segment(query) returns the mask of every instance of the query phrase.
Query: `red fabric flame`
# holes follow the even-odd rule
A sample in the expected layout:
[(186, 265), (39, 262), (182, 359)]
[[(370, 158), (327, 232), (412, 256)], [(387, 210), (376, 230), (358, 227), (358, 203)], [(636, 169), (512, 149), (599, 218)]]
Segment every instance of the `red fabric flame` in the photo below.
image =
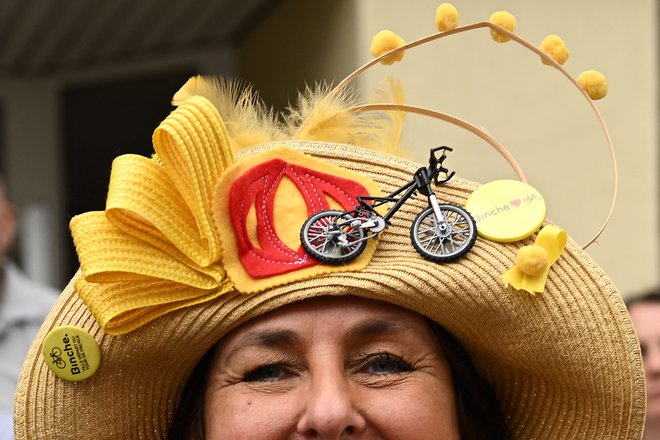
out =
[[(328, 196), (338, 202), (344, 210), (354, 209), (357, 195), (368, 195), (366, 188), (357, 182), (293, 164), (277, 159), (273, 159), (252, 168), (235, 181), (230, 190), (231, 221), (237, 238), (240, 261), (249, 275), (254, 278), (262, 278), (294, 271), (319, 264), (315, 259), (309, 257), (301, 246), (295, 250), (287, 246), (279, 237), (275, 229), (274, 214), (276, 191), (284, 177), (288, 177), (295, 185), (305, 201), (307, 208), (307, 217), (318, 211), (329, 209)], [(261, 246), (255, 246), (250, 239), (247, 227), (248, 214), (254, 205), (257, 218), (257, 236)]]

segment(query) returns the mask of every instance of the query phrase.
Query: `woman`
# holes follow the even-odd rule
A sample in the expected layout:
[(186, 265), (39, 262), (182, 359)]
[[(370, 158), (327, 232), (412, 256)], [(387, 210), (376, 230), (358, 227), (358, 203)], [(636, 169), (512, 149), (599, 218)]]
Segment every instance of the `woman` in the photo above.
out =
[(505, 439), (510, 438), (499, 405), (488, 383), (481, 379), (457, 341), (437, 325), (408, 310), (376, 301), (349, 296), (345, 297), (319, 297), (284, 306), (241, 326), (222, 339), (197, 367), (185, 389), (168, 438), (270, 438), (283, 438), (293, 433), (324, 438), (386, 434), (395, 438), (417, 438)]
[(646, 417), (644, 439), (652, 439), (660, 437), (660, 290), (654, 289), (649, 292), (634, 298), (627, 303), (632, 322), (639, 339), (642, 353), (645, 375), (647, 395)]
[[(284, 129), (260, 114), (250, 95), (234, 96), (231, 87), (220, 88), (220, 112), (204, 97), (178, 94), (177, 107), (154, 133), (155, 158), (124, 156), (115, 159), (105, 211), (76, 216), (70, 224), (82, 266), (43, 325), (27, 358), (16, 397), (15, 428), (17, 439), (74, 438), (91, 439), (168, 438), (565, 438), (632, 439), (641, 436), (644, 413), (644, 387), (639, 348), (624, 305), (612, 284), (581, 248), (556, 227), (532, 228), (521, 241), (460, 240), (446, 246), (469, 244), (453, 262), (440, 263), (424, 257), (411, 241), (411, 227), (417, 215), (428, 207), (430, 195), (409, 199), (389, 221), (371, 224), (380, 230), (356, 259), (333, 265), (314, 260), (301, 245), (301, 226), (310, 215), (323, 210), (352, 210), (359, 196), (377, 197), (394, 192), (420, 173), (418, 163), (360, 147), (398, 139), (396, 117), (355, 118), (333, 91), (321, 96), (306, 115), (295, 114)], [(463, 205), (479, 186), (457, 176), (435, 190), (442, 204)], [(438, 243), (450, 236), (433, 227)], [(265, 138), (273, 142), (238, 151), (238, 147), (258, 144)], [(521, 207), (521, 200), (514, 194), (511, 206)], [(332, 246), (341, 249), (340, 230)]]

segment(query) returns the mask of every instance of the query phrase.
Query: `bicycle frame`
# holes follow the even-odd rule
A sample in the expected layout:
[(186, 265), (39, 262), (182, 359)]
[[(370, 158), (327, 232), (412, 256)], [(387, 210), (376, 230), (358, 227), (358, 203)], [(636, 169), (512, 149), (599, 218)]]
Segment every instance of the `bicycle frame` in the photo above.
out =
[[(404, 203), (418, 191), (429, 198), (429, 201), (434, 210), (438, 221), (443, 221), (443, 217), (438, 206), (437, 199), (430, 184), (433, 182), (437, 185), (444, 183), (451, 179), (455, 173), (448, 170), (441, 165), (446, 157), (444, 151), (453, 151), (448, 147), (436, 147), (430, 151), (430, 162), (428, 167), (422, 167), (417, 170), (412, 180), (395, 191), (384, 197), (357, 196), (360, 207), (376, 215), (380, 216), (387, 222), (400, 208)], [(375, 209), (376, 208), (390, 202), (394, 203), (383, 216), (377, 213)], [(435, 152), (442, 150), (443, 154), (440, 159), (435, 159)], [(439, 173), (446, 173), (443, 179), (438, 179)], [(359, 209), (350, 212), (355, 212)]]
[[(383, 197), (361, 196), (357, 196), (360, 207), (382, 217), (387, 222), (414, 193), (419, 189), (416, 181), (412, 180), (407, 184), (388, 195)], [(378, 207), (390, 202), (394, 203), (383, 216), (381, 215), (374, 209)], [(401, 197), (396, 197), (400, 194), (406, 191)]]

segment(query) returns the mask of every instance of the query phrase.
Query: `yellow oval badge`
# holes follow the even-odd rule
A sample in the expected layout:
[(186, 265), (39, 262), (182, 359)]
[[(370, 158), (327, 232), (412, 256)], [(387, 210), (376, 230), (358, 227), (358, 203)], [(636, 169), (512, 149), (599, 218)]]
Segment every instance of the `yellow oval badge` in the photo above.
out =
[(479, 235), (490, 240), (500, 242), (511, 242), (521, 240), (530, 236), (539, 229), (546, 217), (546, 205), (544, 199), (536, 189), (525, 183), (514, 180), (497, 180), (481, 186), (471, 194), (466, 203), (465, 207), (475, 219)]
[(73, 381), (82, 381), (92, 376), (100, 366), (101, 355), (99, 346), (95, 339), (84, 329), (74, 326), (60, 326), (50, 331), (43, 341), (42, 352), (45, 362), (53, 373), (64, 380)]

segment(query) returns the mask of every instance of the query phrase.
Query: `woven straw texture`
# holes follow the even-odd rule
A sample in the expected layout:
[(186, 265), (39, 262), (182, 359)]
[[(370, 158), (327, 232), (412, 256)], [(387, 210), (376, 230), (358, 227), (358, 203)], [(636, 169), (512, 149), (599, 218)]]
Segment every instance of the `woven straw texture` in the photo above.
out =
[[(518, 247), (533, 242), (533, 237), (522, 243), (502, 244), (480, 239), (466, 256), (451, 264), (432, 263), (419, 256), (410, 242), (410, 225), (416, 214), (426, 206), (422, 197), (403, 205), (384, 234), (369, 266), (358, 273), (333, 273), (275, 288), (253, 295), (228, 293), (209, 302), (174, 311), (129, 334), (115, 337), (104, 334), (72, 287), (73, 281), (64, 291), (33, 344), (22, 372), (15, 405), (16, 440), (89, 439), (163, 439), (178, 397), (189, 372), (202, 355), (229, 330), (254, 317), (289, 303), (319, 295), (355, 295), (389, 302), (426, 315), (450, 330), (469, 351), (482, 374), (492, 383), (502, 403), (510, 427), (515, 439), (639, 439), (642, 432), (645, 396), (640, 354), (625, 306), (609, 279), (571, 239), (559, 260), (551, 268), (545, 293), (533, 296), (504, 287), (499, 276), (513, 265)], [(69, 323), (87, 329), (101, 345), (102, 363), (95, 376), (79, 384), (56, 379), (42, 360), (40, 350), (43, 338), (51, 328)], [(405, 160), (346, 146), (316, 143), (287, 143), (291, 147), (371, 176), (386, 193), (408, 181), (419, 165)], [(462, 204), (477, 185), (457, 177), (437, 190), (440, 201)], [(270, 148), (265, 145), (245, 153), (249, 155)]]

